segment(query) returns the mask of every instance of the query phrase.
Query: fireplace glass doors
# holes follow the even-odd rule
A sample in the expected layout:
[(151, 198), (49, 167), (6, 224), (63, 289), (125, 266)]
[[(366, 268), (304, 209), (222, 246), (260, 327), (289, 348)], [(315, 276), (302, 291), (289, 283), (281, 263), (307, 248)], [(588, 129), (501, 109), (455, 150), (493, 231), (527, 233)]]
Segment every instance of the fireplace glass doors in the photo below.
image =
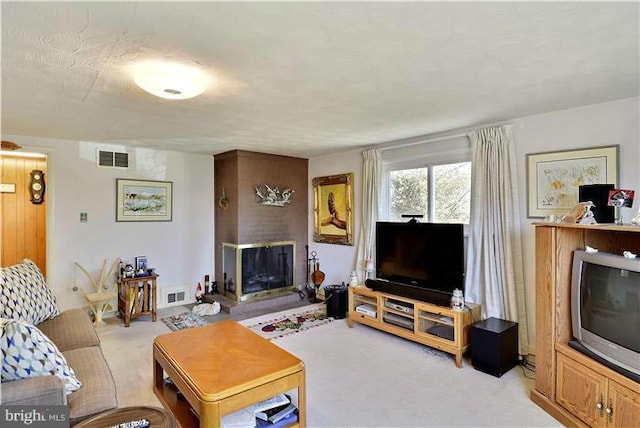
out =
[(225, 295), (237, 301), (257, 300), (266, 297), (294, 291), (295, 253), (295, 242), (291, 241), (277, 242), (239, 245), (228, 243), (223, 243), (223, 255), (222, 259), (223, 271), (223, 289)]

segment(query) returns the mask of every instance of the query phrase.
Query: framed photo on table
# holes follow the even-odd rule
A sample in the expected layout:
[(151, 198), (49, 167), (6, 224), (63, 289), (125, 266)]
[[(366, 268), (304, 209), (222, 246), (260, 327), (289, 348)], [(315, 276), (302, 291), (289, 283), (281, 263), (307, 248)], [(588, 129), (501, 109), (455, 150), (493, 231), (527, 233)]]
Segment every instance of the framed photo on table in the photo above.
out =
[(116, 179), (116, 222), (123, 222), (172, 221), (172, 182), (143, 180), (120, 179)]
[(532, 154), (527, 154), (527, 184), (528, 218), (542, 218), (552, 214), (560, 214), (567, 213), (578, 204), (579, 200), (578, 192), (581, 185), (601, 184), (616, 184), (618, 177), (618, 167), (619, 145), (583, 149)]
[(147, 257), (145, 256), (139, 256), (135, 257), (135, 269), (136, 273), (137, 273), (142, 270), (146, 273), (147, 271)]
[(314, 193), (314, 242), (347, 245), (353, 245), (353, 172), (344, 174), (313, 178), (312, 182)]

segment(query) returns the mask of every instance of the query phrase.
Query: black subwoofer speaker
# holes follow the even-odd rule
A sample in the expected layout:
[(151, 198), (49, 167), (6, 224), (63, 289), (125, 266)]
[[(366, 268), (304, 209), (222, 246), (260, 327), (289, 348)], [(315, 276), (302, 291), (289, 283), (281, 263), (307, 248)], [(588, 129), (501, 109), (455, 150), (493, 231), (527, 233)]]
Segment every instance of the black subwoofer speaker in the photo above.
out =
[(344, 319), (348, 310), (347, 308), (348, 294), (347, 287), (344, 285), (330, 285), (325, 287), (325, 293), (326, 315), (328, 317), (332, 317), (336, 319)]
[(518, 361), (518, 323), (492, 317), (488, 319), (472, 325), (471, 330), (471, 344), (472, 364), (474, 368), (497, 377), (500, 377), (516, 365)]
[(614, 189), (614, 184), (594, 184), (592, 185), (585, 185), (579, 186), (579, 202), (585, 202), (589, 201), (593, 202), (595, 206), (592, 209), (596, 222), (600, 224), (611, 223), (615, 223), (615, 216), (614, 207), (608, 205), (609, 191)]

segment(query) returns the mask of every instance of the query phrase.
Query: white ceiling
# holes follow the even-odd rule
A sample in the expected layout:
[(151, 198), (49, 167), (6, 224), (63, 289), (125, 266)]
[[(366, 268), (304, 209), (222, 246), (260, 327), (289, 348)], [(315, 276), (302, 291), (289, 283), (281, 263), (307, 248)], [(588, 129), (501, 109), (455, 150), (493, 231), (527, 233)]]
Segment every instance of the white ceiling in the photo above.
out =
[[(2, 2), (2, 133), (87, 141), (119, 143), (209, 154), (239, 149), (305, 157), (540, 113), (639, 95), (639, 19), (637, 2), (351, 2), (347, 3), (327, 2)], [(162, 57), (199, 62), (214, 76), (216, 84), (199, 97), (184, 101), (165, 100), (151, 96), (134, 85), (126, 67), (137, 59)]]

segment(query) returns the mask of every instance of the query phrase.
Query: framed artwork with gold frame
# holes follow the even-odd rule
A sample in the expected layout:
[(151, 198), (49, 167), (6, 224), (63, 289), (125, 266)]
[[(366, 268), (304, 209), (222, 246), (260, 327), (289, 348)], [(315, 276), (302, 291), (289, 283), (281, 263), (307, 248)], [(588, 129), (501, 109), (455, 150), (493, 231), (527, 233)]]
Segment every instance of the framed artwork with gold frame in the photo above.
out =
[(346, 245), (353, 245), (353, 172), (331, 176), (317, 177), (312, 180), (314, 195), (314, 242)]

